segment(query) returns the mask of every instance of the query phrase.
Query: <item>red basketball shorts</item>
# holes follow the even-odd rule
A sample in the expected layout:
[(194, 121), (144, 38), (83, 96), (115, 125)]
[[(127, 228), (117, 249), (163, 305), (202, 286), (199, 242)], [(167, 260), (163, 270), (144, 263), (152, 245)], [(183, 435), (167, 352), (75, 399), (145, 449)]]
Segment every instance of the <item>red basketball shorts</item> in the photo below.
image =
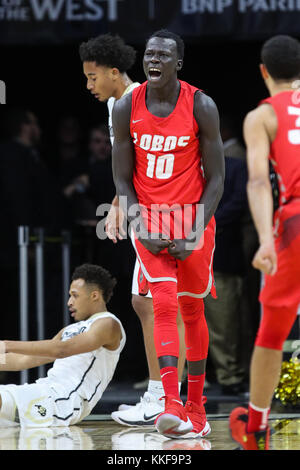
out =
[(264, 280), (264, 284), (260, 296), (260, 300), (264, 305), (276, 307), (285, 307), (294, 306), (300, 303), (300, 199), (294, 199), (293, 201), (279, 209), (275, 221), (275, 228), (277, 225), (277, 236), (275, 242), (278, 264), (277, 271), (274, 276), (265, 275)]
[(213, 297), (216, 297), (213, 275), (213, 256), (215, 244), (215, 219), (212, 218), (205, 230), (201, 240), (200, 240), (196, 249), (184, 260), (178, 260), (169, 254), (167, 248), (156, 255), (153, 254), (142, 245), (132, 231), (132, 242), (144, 276), (139, 276), (139, 280), (144, 284), (140, 287), (143, 291), (142, 296), (145, 292), (145, 277), (148, 283), (155, 282), (172, 281), (177, 283), (177, 296), (189, 296), (197, 298), (205, 298), (210, 292)]

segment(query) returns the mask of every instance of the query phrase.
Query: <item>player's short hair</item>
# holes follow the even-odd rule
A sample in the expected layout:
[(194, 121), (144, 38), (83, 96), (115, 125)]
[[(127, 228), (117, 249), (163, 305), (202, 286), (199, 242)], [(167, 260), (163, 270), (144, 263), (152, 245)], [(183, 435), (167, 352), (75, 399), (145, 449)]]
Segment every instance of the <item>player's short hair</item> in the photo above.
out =
[(269, 73), (274, 80), (292, 80), (300, 77), (300, 42), (296, 39), (286, 35), (278, 35), (271, 38), (264, 43), (261, 52), (261, 60), (266, 67)]
[(82, 43), (79, 48), (79, 54), (82, 62), (96, 62), (97, 65), (112, 68), (117, 68), (122, 74), (128, 70), (134, 65), (136, 57), (136, 51), (132, 46), (126, 45), (124, 41), (120, 36), (107, 33), (90, 39), (86, 42)]
[(185, 47), (184, 42), (180, 36), (175, 33), (172, 32), (165, 29), (162, 29), (155, 32), (147, 39), (146, 44), (149, 40), (154, 37), (158, 37), (162, 38), (171, 39), (175, 41), (177, 46), (177, 51), (179, 60), (184, 58), (184, 49)]
[(72, 276), (72, 281), (79, 279), (83, 279), (87, 285), (96, 285), (102, 293), (105, 303), (109, 302), (113, 294), (113, 290), (117, 283), (116, 279), (112, 277), (108, 270), (98, 265), (95, 265), (86, 263), (75, 268), (74, 272)]

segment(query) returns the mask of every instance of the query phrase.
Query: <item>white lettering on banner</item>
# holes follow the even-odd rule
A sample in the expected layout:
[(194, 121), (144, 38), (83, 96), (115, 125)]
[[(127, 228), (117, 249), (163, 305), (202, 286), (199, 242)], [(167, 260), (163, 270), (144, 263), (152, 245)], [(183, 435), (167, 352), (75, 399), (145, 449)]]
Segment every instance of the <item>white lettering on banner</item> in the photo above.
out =
[(0, 0), (0, 20), (27, 21), (35, 20), (38, 21), (49, 20), (54, 22), (62, 17), (68, 21), (81, 21), (85, 20), (94, 21), (101, 20), (105, 13), (104, 6), (106, 2), (106, 16), (109, 21), (116, 21), (118, 18), (118, 3), (125, 0)]
[(300, 11), (300, 0), (240, 0), (236, 1), (230, 0), (182, 0), (181, 7), (181, 12), (186, 15), (200, 13), (220, 14), (230, 7), (237, 7), (239, 13), (258, 12), (291, 11)]
[(29, 9), (25, 7), (21, 8), (17, 7), (0, 7), (0, 20), (17, 21), (27, 21), (30, 19), (29, 16)]
[(226, 7), (232, 6), (233, 0), (182, 0), (182, 13), (186, 14), (201, 13), (207, 12), (212, 13), (222, 13)]
[(93, 0), (86, 0), (86, 5), (89, 9), (93, 11), (93, 13), (87, 12), (85, 15), (85, 19), (88, 20), (94, 21), (99, 20), (103, 18), (103, 11), (102, 7), (96, 4), (95, 3)]
[(76, 10), (80, 10), (80, 5), (77, 4), (73, 1), (68, 1), (66, 5), (66, 19), (70, 21), (75, 20), (83, 20), (83, 15), (81, 14), (76, 14)]
[(59, 1), (53, 0), (42, 1), (38, 0), (30, 0), (30, 2), (34, 15), (37, 20), (41, 20), (45, 19), (46, 16), (48, 16), (50, 20), (55, 21), (57, 20), (60, 14), (65, 2), (65, 0), (57, 0)]
[(3, 7), (20, 7), (22, 3), (22, 0), (2, 0), (1, 3)]
[(266, 12), (279, 11), (300, 11), (300, 0), (239, 0), (239, 4), (238, 6), (239, 12), (244, 13), (251, 11), (255, 12), (262, 11)]

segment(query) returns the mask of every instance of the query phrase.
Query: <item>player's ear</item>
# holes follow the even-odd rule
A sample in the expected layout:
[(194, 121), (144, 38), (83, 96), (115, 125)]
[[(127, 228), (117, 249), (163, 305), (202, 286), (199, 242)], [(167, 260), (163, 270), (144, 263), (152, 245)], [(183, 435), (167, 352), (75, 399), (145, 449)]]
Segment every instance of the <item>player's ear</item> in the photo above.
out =
[(178, 59), (177, 64), (177, 68), (176, 66), (177, 71), (180, 71), (182, 69), (183, 65), (183, 61), (182, 59)]
[(268, 79), (269, 75), (269, 74), (264, 64), (260, 64), (259, 66), (261, 74), (264, 80)]
[(119, 77), (120, 73), (120, 71), (116, 68), (115, 67), (111, 69), (111, 76), (113, 80), (115, 80)]
[(100, 292), (97, 290), (93, 290), (91, 293), (91, 297), (93, 301), (98, 301), (100, 297)]

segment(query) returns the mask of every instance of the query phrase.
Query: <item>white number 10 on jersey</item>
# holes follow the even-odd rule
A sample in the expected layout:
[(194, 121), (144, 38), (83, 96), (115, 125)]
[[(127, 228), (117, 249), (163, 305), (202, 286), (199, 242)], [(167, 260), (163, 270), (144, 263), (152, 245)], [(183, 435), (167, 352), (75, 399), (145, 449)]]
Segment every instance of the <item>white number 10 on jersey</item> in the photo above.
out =
[(147, 156), (148, 161), (148, 165), (146, 174), (149, 178), (153, 178), (155, 173), (155, 177), (159, 179), (167, 179), (171, 177), (173, 172), (174, 164), (174, 154), (167, 154), (156, 157), (155, 155), (148, 153)]

